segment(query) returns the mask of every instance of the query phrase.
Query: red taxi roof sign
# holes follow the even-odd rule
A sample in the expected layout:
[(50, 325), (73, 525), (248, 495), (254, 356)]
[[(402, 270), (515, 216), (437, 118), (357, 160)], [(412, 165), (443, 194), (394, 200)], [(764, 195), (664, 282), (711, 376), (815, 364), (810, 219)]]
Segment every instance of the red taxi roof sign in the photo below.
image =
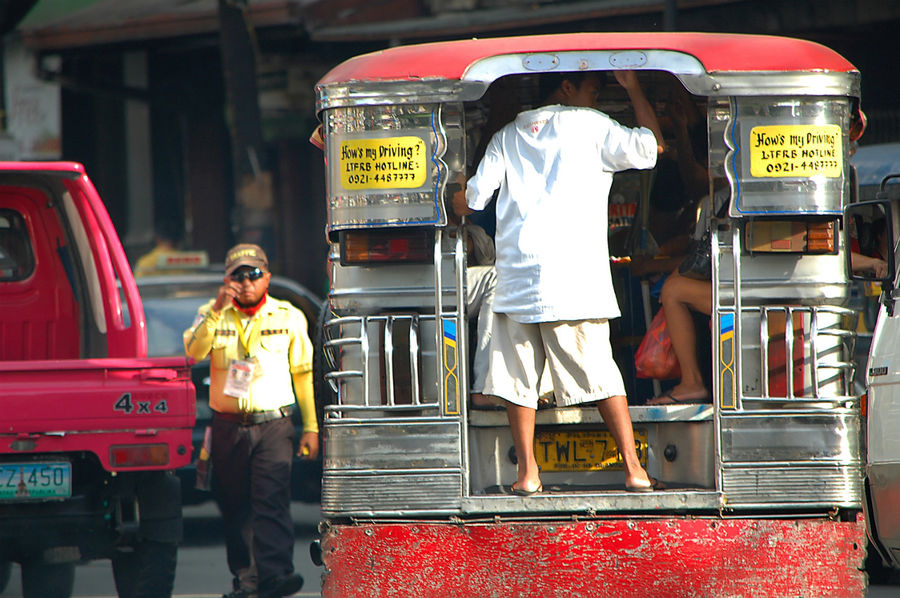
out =
[(203, 251), (178, 251), (159, 254), (156, 266), (161, 270), (184, 269), (206, 269), (209, 265), (209, 260), (207, 252)]

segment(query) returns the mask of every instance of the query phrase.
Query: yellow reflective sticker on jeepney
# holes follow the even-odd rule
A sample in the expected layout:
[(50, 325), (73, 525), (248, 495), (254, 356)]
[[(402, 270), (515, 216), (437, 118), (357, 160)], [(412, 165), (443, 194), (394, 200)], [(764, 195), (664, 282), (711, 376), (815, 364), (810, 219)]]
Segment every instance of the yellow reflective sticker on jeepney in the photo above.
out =
[(373, 189), (418, 188), (427, 183), (427, 146), (422, 138), (413, 136), (349, 140), (340, 142), (340, 162), (341, 184), (347, 190)]
[(789, 178), (821, 176), (835, 178), (842, 176), (843, 168), (842, 136), (840, 126), (836, 125), (777, 125), (753, 127), (750, 132), (749, 151), (752, 177), (772, 177)]

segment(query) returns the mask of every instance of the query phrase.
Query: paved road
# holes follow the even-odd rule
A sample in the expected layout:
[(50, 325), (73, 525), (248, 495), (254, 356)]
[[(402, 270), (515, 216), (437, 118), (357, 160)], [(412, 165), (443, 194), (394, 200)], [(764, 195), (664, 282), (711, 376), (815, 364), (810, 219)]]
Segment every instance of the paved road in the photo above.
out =
[[(231, 589), (231, 577), (227, 568), (220, 515), (213, 503), (185, 508), (185, 542), (180, 548), (174, 595), (178, 598), (218, 598)], [(308, 549), (310, 541), (314, 538), (320, 514), (318, 505), (310, 505), (294, 502), (292, 506), (296, 540), (294, 559), (295, 567), (305, 578), (304, 588), (295, 596), (306, 597), (320, 596), (322, 568), (317, 567), (311, 562)], [(109, 561), (96, 561), (78, 567), (76, 571), (74, 597), (81, 598), (117, 598)], [(9, 586), (0, 596), (4, 598), (22, 598), (18, 567), (15, 565)]]

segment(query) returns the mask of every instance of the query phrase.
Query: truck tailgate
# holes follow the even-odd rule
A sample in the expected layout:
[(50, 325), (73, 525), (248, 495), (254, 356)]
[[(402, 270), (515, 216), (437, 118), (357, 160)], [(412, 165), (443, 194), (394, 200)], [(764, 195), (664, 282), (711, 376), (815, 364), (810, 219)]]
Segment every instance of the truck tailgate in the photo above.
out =
[[(191, 455), (191, 431), (195, 418), (195, 391), (190, 379), (189, 362), (184, 358), (111, 359), (97, 359), (0, 362), (0, 410), (3, 414), (0, 424), (0, 453), (14, 454), (84, 451), (94, 452), (108, 470), (133, 468), (117, 466), (111, 454), (113, 447), (130, 444), (166, 444), (169, 448), (167, 465), (158, 467), (167, 469), (187, 465)], [(10, 443), (9, 436), (20, 441)]]

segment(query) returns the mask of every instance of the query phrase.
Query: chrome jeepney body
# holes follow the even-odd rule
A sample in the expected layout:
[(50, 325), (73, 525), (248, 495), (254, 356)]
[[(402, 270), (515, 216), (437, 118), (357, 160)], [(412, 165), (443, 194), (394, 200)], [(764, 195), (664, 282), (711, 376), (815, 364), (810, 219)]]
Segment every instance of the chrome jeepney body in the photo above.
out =
[[(571, 34), (520, 38), (482, 39), (402, 47), (357, 57), (333, 69), (317, 86), (318, 109), (323, 126), (328, 185), (331, 292), (322, 345), (333, 392), (326, 396), (322, 509), (327, 518), (477, 517), (510, 514), (711, 514), (846, 513), (850, 522), (860, 508), (861, 484), (859, 396), (853, 387), (854, 312), (847, 308), (849, 291), (840, 215), (850, 196), (849, 155), (851, 125), (858, 111), (859, 73), (842, 57), (814, 43), (779, 38), (709, 34)], [(465, 238), (448, 213), (451, 183), (463, 180), (472, 163), (491, 86), (502, 80), (524, 89), (540, 72), (633, 69), (641, 76), (674, 78), (706, 107), (710, 196), (725, 194), (730, 207), (712, 226), (711, 404), (650, 407), (630, 391), (631, 416), (649, 472), (669, 485), (664, 493), (624, 493), (615, 454), (583, 470), (562, 462), (542, 472), (545, 494), (524, 498), (501, 492), (516, 476), (505, 412), (471, 409), (468, 403), (470, 326), (465, 299), (467, 256)], [(577, 449), (579, 435), (602, 434), (605, 429), (596, 408), (539, 409), (536, 426), (556, 451)], [(804, 221), (818, 224), (828, 248), (815, 251)], [(590, 265), (573, 257), (573, 273)]]

